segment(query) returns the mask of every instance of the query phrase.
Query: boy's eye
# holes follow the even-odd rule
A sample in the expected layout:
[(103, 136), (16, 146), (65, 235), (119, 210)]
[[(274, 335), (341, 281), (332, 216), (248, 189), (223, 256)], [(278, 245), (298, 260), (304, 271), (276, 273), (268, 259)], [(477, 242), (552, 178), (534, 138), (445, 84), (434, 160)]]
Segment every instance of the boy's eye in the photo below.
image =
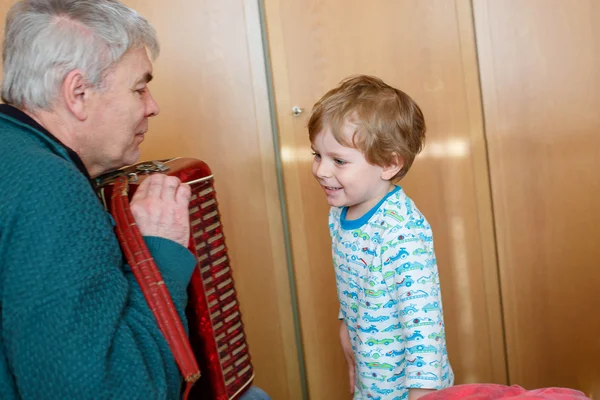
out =
[(312, 154), (315, 158), (316, 159), (320, 159), (321, 157), (321, 155), (315, 152), (312, 152)]
[(338, 159), (334, 159), (334, 161), (337, 165), (342, 166), (340, 165), (345, 165), (347, 162), (343, 160)]

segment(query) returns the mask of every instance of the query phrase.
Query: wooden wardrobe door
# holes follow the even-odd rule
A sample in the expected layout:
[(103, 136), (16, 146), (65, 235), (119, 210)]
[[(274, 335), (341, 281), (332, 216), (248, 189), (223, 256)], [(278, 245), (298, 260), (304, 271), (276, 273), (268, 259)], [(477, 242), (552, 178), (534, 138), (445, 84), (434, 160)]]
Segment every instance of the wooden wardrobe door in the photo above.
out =
[(523, 0), (479, 0), (474, 2), (495, 218), (506, 331), (507, 353), (510, 382), (528, 387), (568, 386), (600, 397), (600, 297), (597, 292), (600, 285), (600, 245), (600, 213), (598, 209), (600, 193), (600, 98), (598, 94), (600, 77), (600, 5), (597, 1)]

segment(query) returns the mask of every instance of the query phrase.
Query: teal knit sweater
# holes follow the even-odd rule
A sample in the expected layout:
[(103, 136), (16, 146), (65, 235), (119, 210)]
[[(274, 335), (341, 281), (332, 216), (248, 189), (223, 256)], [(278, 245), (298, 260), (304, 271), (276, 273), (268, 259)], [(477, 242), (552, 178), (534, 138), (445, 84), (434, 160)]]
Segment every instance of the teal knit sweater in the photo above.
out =
[[(63, 146), (49, 138), (42, 130), (0, 113), (0, 277), (0, 399), (176, 399), (180, 397), (181, 377), (168, 347), (129, 268), (124, 263), (109, 215), (104, 211), (87, 178), (76, 166), (76, 162)], [(159, 267), (181, 317), (185, 321), (184, 309), (187, 299), (186, 288), (195, 264), (194, 256), (180, 244), (161, 238), (145, 237), (146, 242)]]

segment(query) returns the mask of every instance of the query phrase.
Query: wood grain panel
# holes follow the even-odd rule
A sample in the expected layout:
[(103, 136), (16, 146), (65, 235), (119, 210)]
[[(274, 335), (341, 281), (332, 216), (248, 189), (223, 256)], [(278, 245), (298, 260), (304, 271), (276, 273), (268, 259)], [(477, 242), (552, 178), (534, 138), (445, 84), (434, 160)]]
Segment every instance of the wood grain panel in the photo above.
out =
[(505, 308), (507, 348), (510, 382), (528, 387), (565, 386), (584, 390), (589, 395), (600, 396), (600, 321), (598, 317), (600, 276), (597, 264), (600, 252), (597, 240), (600, 235), (600, 214), (597, 209), (600, 192), (600, 100), (598, 93), (600, 54), (600, 5), (597, 1), (506, 0), (475, 2), (475, 13), (497, 235), (503, 303)]

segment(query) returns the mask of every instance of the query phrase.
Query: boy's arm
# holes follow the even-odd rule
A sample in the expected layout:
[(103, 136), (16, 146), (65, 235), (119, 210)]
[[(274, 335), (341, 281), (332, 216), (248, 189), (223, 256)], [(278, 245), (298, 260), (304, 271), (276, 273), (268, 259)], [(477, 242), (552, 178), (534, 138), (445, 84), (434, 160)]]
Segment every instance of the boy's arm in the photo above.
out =
[[(386, 285), (391, 296), (395, 302), (406, 350), (405, 387), (411, 389), (438, 389), (442, 387), (444, 369), (446, 361), (445, 352), (445, 336), (438, 274), (436, 261), (432, 242), (424, 240), (432, 236), (429, 229), (402, 229), (385, 238), (381, 256)], [(418, 398), (425, 394), (415, 390), (411, 398)]]

